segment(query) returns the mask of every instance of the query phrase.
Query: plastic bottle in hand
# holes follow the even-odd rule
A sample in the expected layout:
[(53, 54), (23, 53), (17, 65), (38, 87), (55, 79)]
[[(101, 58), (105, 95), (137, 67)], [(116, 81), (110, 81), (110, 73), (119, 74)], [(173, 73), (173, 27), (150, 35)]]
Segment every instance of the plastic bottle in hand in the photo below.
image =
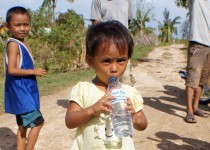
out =
[(111, 95), (115, 96), (117, 98), (111, 101), (111, 102), (113, 105), (114, 106), (112, 110), (111, 117), (112, 122), (115, 135), (119, 138), (125, 137), (129, 136), (133, 134), (133, 125), (131, 115), (125, 108), (126, 104), (125, 101), (127, 100), (126, 97), (125, 91), (123, 90), (122, 85), (118, 80), (116, 77), (110, 77), (109, 79), (109, 83), (108, 90), (111, 91)]

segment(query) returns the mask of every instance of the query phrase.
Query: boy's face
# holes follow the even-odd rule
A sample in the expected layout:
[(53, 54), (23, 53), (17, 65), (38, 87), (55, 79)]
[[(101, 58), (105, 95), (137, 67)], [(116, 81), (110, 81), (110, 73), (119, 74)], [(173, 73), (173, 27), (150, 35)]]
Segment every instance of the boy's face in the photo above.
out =
[(28, 35), (30, 28), (30, 20), (28, 15), (26, 14), (12, 14), (10, 22), (6, 24), (13, 37), (21, 41), (24, 41), (24, 38)]
[(120, 54), (118, 49), (113, 44), (108, 47), (103, 46), (99, 47), (99, 49), (93, 58), (91, 57), (88, 64), (95, 69), (96, 75), (98, 79), (102, 82), (106, 84), (108, 84), (108, 81), (109, 77), (121, 77), (125, 70), (126, 66), (128, 62), (128, 51), (124, 51), (126, 52), (122, 54)]

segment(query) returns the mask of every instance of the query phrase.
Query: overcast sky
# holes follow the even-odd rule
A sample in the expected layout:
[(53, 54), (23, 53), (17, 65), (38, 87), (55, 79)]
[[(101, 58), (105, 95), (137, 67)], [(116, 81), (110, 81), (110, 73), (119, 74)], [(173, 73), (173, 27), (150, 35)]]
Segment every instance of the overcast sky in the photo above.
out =
[[(166, 7), (170, 12), (170, 18), (176, 18), (174, 17), (179, 16), (182, 18), (181, 21), (182, 22), (185, 20), (187, 11), (185, 9), (176, 7), (175, 3), (173, 2), (176, 0), (146, 0), (149, 2), (153, 5), (155, 9), (154, 10), (157, 19), (162, 22), (163, 18), (163, 12)], [(56, 12), (57, 14), (62, 13), (67, 11), (67, 9), (72, 9), (77, 13), (83, 15), (83, 16), (85, 19), (89, 19), (90, 17), (91, 0), (73, 0), (76, 2), (72, 3), (67, 2), (67, 0), (59, 0), (57, 1)], [(8, 9), (14, 6), (21, 6), (32, 9), (33, 10), (37, 10), (41, 5), (43, 1), (44, 0), (0, 0), (0, 17), (2, 17), (4, 21), (5, 19), (6, 13)], [(156, 21), (152, 21), (152, 22), (147, 25), (155, 28), (157, 25)], [(86, 20), (86, 24), (90, 24), (90, 22)]]

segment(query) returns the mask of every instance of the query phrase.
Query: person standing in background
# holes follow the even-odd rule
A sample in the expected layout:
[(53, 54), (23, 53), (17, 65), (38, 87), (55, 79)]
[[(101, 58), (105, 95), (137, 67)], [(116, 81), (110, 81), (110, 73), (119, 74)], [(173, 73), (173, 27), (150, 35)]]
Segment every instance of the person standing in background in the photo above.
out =
[[(129, 22), (133, 19), (132, 4), (132, 0), (92, 0), (91, 12), (91, 16), (90, 19), (92, 22), (92, 24), (95, 24), (102, 21), (102, 22), (112, 20), (116, 20), (120, 22), (128, 29), (129, 25)], [(132, 86), (135, 84), (135, 80), (131, 73), (132, 67), (130, 60), (129, 60), (125, 71), (121, 79), (121, 82)]]
[(188, 123), (196, 123), (196, 120), (194, 116), (195, 115), (206, 118), (209, 117), (209, 114), (205, 113), (201, 110), (198, 108), (199, 100), (200, 97), (204, 86), (208, 86), (209, 82), (208, 83), (210, 72), (210, 0), (188, 0), (190, 23), (189, 45), (188, 50), (187, 72), (186, 81), (186, 94), (187, 110), (187, 114), (185, 118), (183, 119)]

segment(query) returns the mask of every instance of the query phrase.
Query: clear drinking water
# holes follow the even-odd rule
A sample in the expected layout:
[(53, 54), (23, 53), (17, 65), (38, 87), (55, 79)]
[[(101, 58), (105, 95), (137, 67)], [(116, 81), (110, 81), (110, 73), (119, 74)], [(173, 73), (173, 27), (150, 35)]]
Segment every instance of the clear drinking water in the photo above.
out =
[(129, 136), (133, 134), (133, 125), (130, 113), (126, 110), (124, 109), (125, 105), (123, 101), (115, 103), (114, 102), (114, 107), (112, 111), (113, 111), (111, 115), (113, 126), (114, 132), (117, 137), (122, 138), (120, 137), (125, 137)]
[(129, 136), (133, 134), (133, 126), (132, 119), (130, 114), (125, 108), (126, 102), (125, 104), (126, 99), (126, 95), (125, 92), (122, 87), (121, 82), (120, 84), (116, 78), (110, 78), (109, 80), (110, 84), (108, 88), (111, 90), (111, 95), (115, 96), (116, 98), (116, 99), (111, 101), (113, 105), (114, 106), (112, 110), (111, 117), (113, 128), (115, 135), (119, 138), (125, 137)]

